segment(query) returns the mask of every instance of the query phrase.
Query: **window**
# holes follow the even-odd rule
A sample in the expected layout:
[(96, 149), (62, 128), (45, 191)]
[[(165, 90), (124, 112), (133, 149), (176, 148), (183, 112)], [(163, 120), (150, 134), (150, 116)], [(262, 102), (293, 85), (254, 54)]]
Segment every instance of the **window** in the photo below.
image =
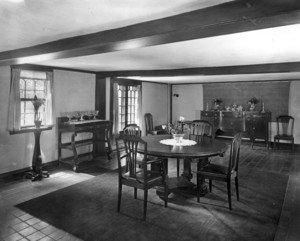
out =
[(122, 130), (126, 125), (136, 123), (138, 122), (138, 87), (136, 86), (124, 85), (118, 85), (119, 115), (119, 130)]
[[(42, 125), (50, 125), (54, 123), (54, 117), (52, 113), (54, 113), (53, 106), (53, 73), (49, 71), (25, 70), (17, 68), (12, 68), (11, 77), (10, 95), (9, 102), (8, 125), (8, 131), (17, 131), (23, 128), (34, 126), (35, 114), (42, 121)], [(38, 112), (35, 113), (34, 106), (32, 102), (35, 98), (35, 97), (39, 99), (37, 100), (43, 104), (38, 108)]]
[(113, 132), (116, 134), (123, 129), (126, 125), (135, 123), (133, 124), (141, 125), (140, 121), (141, 105), (141, 86), (139, 82), (127, 81), (123, 81), (115, 82), (113, 86), (113, 117), (114, 122), (113, 125)]
[(32, 74), (29, 78), (24, 72), (25, 71), (21, 71), (20, 80), (20, 98), (21, 110), (20, 108), (21, 116), (21, 127), (30, 126), (34, 125), (34, 108), (32, 102), (35, 96), (44, 102), (44, 106), (42, 104), (38, 111), (38, 117), (43, 123), (46, 118), (46, 110), (45, 106), (47, 90), (46, 74), (41, 72), (40, 71), (39, 76), (35, 76), (35, 78)]

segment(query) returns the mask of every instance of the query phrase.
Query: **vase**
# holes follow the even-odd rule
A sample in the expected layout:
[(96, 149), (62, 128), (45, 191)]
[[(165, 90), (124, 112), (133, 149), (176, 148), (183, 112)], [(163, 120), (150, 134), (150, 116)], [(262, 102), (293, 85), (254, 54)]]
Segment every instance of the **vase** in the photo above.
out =
[(42, 121), (40, 120), (36, 120), (34, 121), (36, 128), (40, 128), (42, 123)]
[(172, 134), (173, 138), (177, 143), (181, 143), (185, 134)]

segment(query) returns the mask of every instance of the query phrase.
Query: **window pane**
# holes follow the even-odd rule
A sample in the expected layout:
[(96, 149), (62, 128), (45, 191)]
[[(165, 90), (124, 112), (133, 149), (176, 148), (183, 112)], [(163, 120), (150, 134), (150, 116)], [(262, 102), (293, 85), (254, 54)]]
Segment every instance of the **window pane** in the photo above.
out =
[(30, 125), (34, 125), (34, 114), (26, 114), (24, 115), (25, 117), (25, 124), (26, 126)]
[(35, 94), (34, 90), (27, 90), (25, 96), (25, 98), (30, 99), (34, 99)]
[(36, 80), (36, 90), (44, 91), (45, 87), (45, 82), (42, 80)]
[(32, 90), (33, 92), (35, 85), (34, 84), (34, 80), (26, 79), (25, 82), (26, 83), (25, 86), (26, 90)]
[[(37, 98), (41, 99), (45, 99), (45, 92), (43, 91), (36, 91), (35, 94), (37, 97)], [(34, 99), (34, 96), (33, 97)]]
[(21, 89), (20, 90), (20, 98), (25, 98), (25, 91)]
[[(34, 120), (35, 116), (34, 111), (34, 107), (32, 101), (30, 101), (34, 99), (35, 95), (40, 99), (46, 100), (46, 80), (42, 79), (43, 80), (39, 79), (30, 78), (30, 75), (25, 78), (20, 79), (20, 87), (21, 109), (21, 126), (30, 126), (34, 125)], [(43, 121), (42, 123), (45, 123), (46, 113), (45, 102), (45, 104), (40, 107), (39, 110), (39, 119)], [(32, 74), (33, 78), (36, 75)], [(30, 72), (34, 73), (34, 70)], [(31, 71), (27, 71), (28, 73)]]

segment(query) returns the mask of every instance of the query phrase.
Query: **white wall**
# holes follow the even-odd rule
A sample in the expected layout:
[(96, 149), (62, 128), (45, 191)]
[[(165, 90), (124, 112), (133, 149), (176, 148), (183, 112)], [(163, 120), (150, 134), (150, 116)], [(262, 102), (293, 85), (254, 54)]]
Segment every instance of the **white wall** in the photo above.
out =
[[(7, 118), (10, 83), (10, 67), (0, 67), (0, 81), (1, 85), (0, 92), (0, 168), (0, 174), (9, 172), (20, 169), (26, 168), (31, 166), (32, 157), (34, 145), (34, 138), (32, 133), (11, 135), (6, 131), (7, 125)], [(64, 111), (85, 110), (94, 109), (95, 103), (95, 75), (75, 72), (63, 71), (54, 71), (54, 81), (56, 116), (59, 116), (59, 113)], [(56, 127), (50, 131), (44, 131), (41, 136), (41, 147), (43, 163), (57, 160), (57, 132)]]
[[(160, 84), (143, 82), (142, 85), (142, 111), (143, 117), (145, 113), (151, 113), (153, 117), (153, 124), (154, 126), (163, 124), (167, 124), (170, 120), (170, 86), (165, 84)], [(143, 134), (145, 134), (144, 122), (144, 118), (142, 122), (142, 126)]]
[(289, 114), (295, 118), (294, 131), (295, 143), (300, 143), (300, 81), (292, 81), (290, 87), (290, 93), (289, 110)]
[[(203, 110), (203, 88), (202, 84), (191, 84), (187, 85), (173, 85), (172, 92), (173, 93), (172, 100), (172, 118), (173, 122), (178, 120), (180, 116), (186, 117), (185, 118), (185, 120), (193, 120), (200, 119), (200, 111)], [(180, 97), (175, 97), (174, 94), (178, 94), (179, 96)]]
[[(54, 70), (54, 86), (55, 112), (57, 117), (61, 116), (61, 112), (77, 111), (94, 110), (95, 108), (95, 74), (91, 74), (58, 70)], [(93, 146), (87, 145), (77, 148), (78, 154), (90, 151)], [(88, 133), (80, 133), (76, 135), (76, 140), (87, 139), (85, 138), (91, 137), (92, 134)], [(51, 160), (57, 160), (57, 138), (56, 133), (54, 137), (55, 146), (52, 147), (52, 150), (55, 150), (55, 155)], [(62, 142), (70, 142), (71, 138), (71, 133), (66, 133), (62, 135)], [(73, 152), (63, 148), (62, 153), (62, 157), (73, 156)], [(57, 126), (54, 129), (57, 134)]]

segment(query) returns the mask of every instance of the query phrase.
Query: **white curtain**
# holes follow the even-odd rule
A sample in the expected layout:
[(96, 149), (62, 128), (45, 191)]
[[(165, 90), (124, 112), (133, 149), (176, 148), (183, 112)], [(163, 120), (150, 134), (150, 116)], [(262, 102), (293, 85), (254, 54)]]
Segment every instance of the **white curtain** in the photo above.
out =
[(20, 96), (20, 76), (21, 70), (19, 69), (12, 69), (12, 75), (10, 89), (9, 103), (8, 116), (8, 120), (7, 127), (8, 131), (15, 131), (20, 130), (21, 120)]
[(143, 116), (142, 118), (142, 94), (141, 85), (139, 85), (137, 86), (138, 90), (138, 101), (137, 116), (137, 125), (141, 127), (142, 127), (142, 122), (143, 124), (142, 120)]
[(46, 116), (45, 125), (51, 125), (55, 123), (55, 119), (54, 96), (54, 85), (53, 76), (53, 72), (47, 72), (46, 75), (47, 82), (46, 95)]
[(119, 132), (119, 111), (118, 94), (118, 83), (114, 83), (113, 86), (113, 134), (118, 134)]

